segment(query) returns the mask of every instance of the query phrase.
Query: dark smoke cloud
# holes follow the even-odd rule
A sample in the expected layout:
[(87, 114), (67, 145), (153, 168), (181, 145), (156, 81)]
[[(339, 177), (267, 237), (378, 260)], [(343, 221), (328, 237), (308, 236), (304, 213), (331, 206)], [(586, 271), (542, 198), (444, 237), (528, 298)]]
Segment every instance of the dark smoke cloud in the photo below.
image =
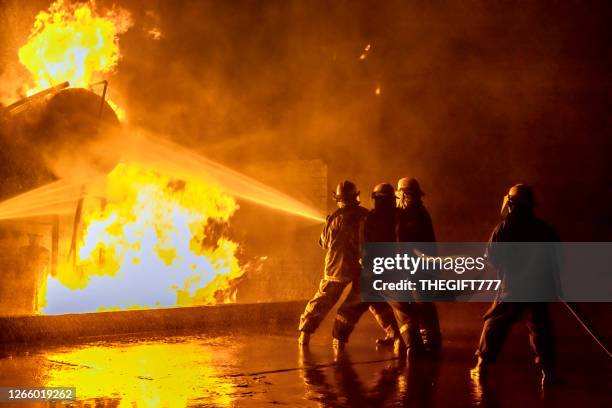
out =
[[(116, 2), (133, 13), (135, 25), (121, 40), (124, 57), (110, 83), (118, 102), (126, 107), (130, 122), (170, 137), (240, 170), (250, 163), (294, 159), (322, 159), (328, 163), (330, 189), (339, 179), (350, 178), (359, 184), (365, 204), (372, 185), (411, 174), (421, 179), (441, 240), (484, 240), (496, 220), (502, 195), (510, 184), (521, 181), (535, 185), (542, 215), (559, 226), (565, 240), (610, 240), (610, 173), (607, 160), (610, 143), (610, 55), (608, 49), (610, 2), (520, 2), (457, 1), (450, 4), (396, 1), (329, 2), (279, 1), (123, 1)], [(31, 20), (38, 9), (28, 6), (18, 27), (23, 36), (23, 21)], [(3, 2), (1, 7), (15, 9), (15, 2)], [(372, 45), (364, 60), (359, 58), (368, 44)]]

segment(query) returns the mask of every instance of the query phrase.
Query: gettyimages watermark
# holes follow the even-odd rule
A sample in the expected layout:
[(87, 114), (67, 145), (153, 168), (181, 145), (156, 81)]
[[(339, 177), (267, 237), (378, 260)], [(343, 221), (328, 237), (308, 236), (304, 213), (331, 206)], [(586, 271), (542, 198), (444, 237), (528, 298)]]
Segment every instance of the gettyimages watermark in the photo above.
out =
[(364, 247), (360, 285), (362, 300), (369, 302), (396, 301), (452, 301), (463, 302), (478, 301), (541, 302), (567, 301), (574, 302), (612, 302), (612, 271), (610, 266), (612, 242), (569, 242), (432, 243), (403, 243), (367, 243)]

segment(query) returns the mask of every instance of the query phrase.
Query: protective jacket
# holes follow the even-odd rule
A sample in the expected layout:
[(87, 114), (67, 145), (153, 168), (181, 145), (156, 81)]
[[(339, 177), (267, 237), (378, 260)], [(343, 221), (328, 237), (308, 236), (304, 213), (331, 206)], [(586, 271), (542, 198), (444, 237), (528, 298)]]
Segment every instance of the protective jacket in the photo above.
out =
[(340, 208), (330, 215), (328, 217), (319, 241), (320, 246), (327, 251), (325, 259), (325, 279), (332, 281), (343, 282), (351, 281), (359, 277), (361, 268), (360, 262), (361, 254), (361, 236), (362, 226), (368, 210), (356, 204)]
[(364, 229), (364, 238), (366, 242), (397, 242), (397, 219), (398, 211), (395, 207), (390, 209), (376, 209), (370, 210), (366, 217)]
[(486, 253), (487, 258), (496, 269), (502, 281), (498, 301), (553, 301), (560, 294), (559, 275), (559, 254), (556, 245), (538, 243), (559, 242), (559, 236), (553, 227), (538, 218), (529, 211), (515, 210), (508, 214), (506, 218), (495, 228), (490, 238)]
[(403, 242), (422, 243), (419, 245), (415, 245), (415, 249), (433, 257), (437, 255), (437, 246), (434, 244), (436, 240), (432, 220), (426, 208), (420, 200), (415, 200), (409, 202), (405, 208), (398, 209), (398, 225), (397, 229), (398, 241)]

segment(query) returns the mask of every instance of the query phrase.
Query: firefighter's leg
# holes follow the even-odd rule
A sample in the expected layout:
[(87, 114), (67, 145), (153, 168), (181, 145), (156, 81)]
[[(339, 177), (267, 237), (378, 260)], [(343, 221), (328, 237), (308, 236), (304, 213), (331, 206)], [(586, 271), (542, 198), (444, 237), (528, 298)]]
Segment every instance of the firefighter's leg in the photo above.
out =
[(543, 378), (543, 383), (550, 383), (554, 380), (555, 366), (555, 350), (552, 326), (552, 321), (549, 312), (547, 303), (534, 303), (529, 305), (526, 320), (530, 335), (530, 343), (536, 355), (536, 362), (542, 370)]
[(337, 282), (324, 279), (320, 282), (319, 287), (313, 298), (309, 301), (301, 317), (299, 327), (299, 331), (305, 333), (313, 333), (341, 296), (344, 289), (348, 284), (347, 282)]
[(412, 353), (422, 351), (423, 345), (419, 332), (418, 311), (416, 303), (390, 301), (389, 303), (392, 308), (398, 323), (399, 329), (399, 333), (404, 344)]
[(441, 347), (441, 334), (437, 309), (434, 303), (430, 302), (417, 302), (419, 324), (421, 336), (426, 349), (432, 351), (438, 351)]
[(344, 343), (348, 342), (349, 337), (355, 326), (363, 314), (368, 310), (369, 304), (361, 302), (359, 288), (357, 282), (353, 282), (351, 289), (345, 300), (338, 310), (334, 323), (332, 335), (337, 342)]
[(523, 312), (523, 305), (518, 303), (494, 303), (484, 317), (485, 321), (476, 353), (478, 357), (478, 361), (476, 366), (470, 370), (470, 374), (473, 380), (480, 382), (484, 381), (488, 375), (488, 368), (491, 363), (495, 361), (512, 326), (521, 316)]
[(497, 357), (512, 326), (521, 317), (523, 309), (523, 304), (517, 303), (494, 303), (493, 305), (485, 315), (485, 320), (482, 331), (478, 348), (476, 354), (486, 362), (494, 362)]
[(399, 337), (399, 328), (396, 320), (394, 316), (392, 307), (387, 302), (377, 302), (370, 304), (369, 308), (378, 323), (385, 332), (385, 337), (376, 340), (376, 344), (379, 346), (392, 346), (395, 339)]

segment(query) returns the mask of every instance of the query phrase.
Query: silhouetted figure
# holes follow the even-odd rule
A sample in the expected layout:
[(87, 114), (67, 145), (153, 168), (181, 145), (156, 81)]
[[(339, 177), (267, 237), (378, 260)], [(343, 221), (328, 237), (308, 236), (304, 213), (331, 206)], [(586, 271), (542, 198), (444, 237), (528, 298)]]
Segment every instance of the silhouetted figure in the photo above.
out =
[[(398, 205), (399, 209), (398, 218), (398, 241), (415, 243), (415, 249), (430, 256), (437, 256), (436, 240), (432, 220), (422, 201), (424, 194), (417, 180), (413, 178), (403, 178), (398, 181)], [(416, 318), (413, 323), (417, 326), (409, 330), (419, 330), (425, 349), (436, 352), (440, 350), (442, 341), (437, 309), (433, 302), (421, 302), (417, 300), (412, 305)], [(399, 330), (409, 329), (404, 327)]]
[[(319, 241), (320, 246), (326, 250), (324, 278), (320, 282), (319, 289), (307, 305), (301, 317), (299, 328), (300, 333), (299, 340), (300, 345), (308, 345), (310, 338), (310, 334), (314, 332), (341, 296), (345, 288), (351, 283), (351, 292), (359, 291), (358, 286), (361, 269), (361, 235), (362, 226), (368, 210), (359, 205), (359, 192), (355, 184), (349, 181), (344, 181), (338, 184), (334, 197), (339, 208), (328, 217)], [(379, 322), (385, 329), (395, 323), (392, 314), (383, 312), (376, 317)]]
[[(382, 302), (362, 302), (358, 284), (354, 285), (338, 311), (333, 330), (334, 345), (337, 350), (341, 350), (344, 346), (358, 321), (368, 308), (373, 308), (380, 314), (393, 310), (398, 321), (400, 327), (408, 327), (415, 328), (413, 310), (408, 303), (392, 301), (388, 303)], [(376, 186), (373, 191), (372, 196), (374, 207), (366, 216), (363, 231), (364, 242), (397, 242), (397, 209), (395, 203), (395, 191), (392, 185), (383, 183)], [(402, 353), (405, 344), (410, 348), (419, 338), (417, 330), (399, 332), (395, 328), (394, 341), (397, 353)], [(403, 342), (399, 337), (403, 335)]]
[(513, 242), (558, 242), (559, 238), (554, 228), (537, 218), (533, 212), (535, 201), (533, 190), (528, 185), (518, 184), (511, 188), (505, 197), (502, 207), (503, 220), (493, 231), (487, 250), (487, 257), (499, 273), (502, 283), (496, 300), (484, 317), (485, 321), (477, 352), (478, 362), (471, 372), (473, 378), (480, 381), (486, 378), (489, 365), (495, 361), (512, 326), (520, 320), (524, 320), (529, 328), (531, 345), (536, 354), (536, 361), (542, 372), (542, 386), (552, 383), (554, 376), (555, 362), (552, 326), (547, 303), (521, 302), (537, 293), (539, 298), (543, 297), (552, 300), (558, 293), (558, 267), (556, 255), (533, 245), (512, 246), (495, 244)]

